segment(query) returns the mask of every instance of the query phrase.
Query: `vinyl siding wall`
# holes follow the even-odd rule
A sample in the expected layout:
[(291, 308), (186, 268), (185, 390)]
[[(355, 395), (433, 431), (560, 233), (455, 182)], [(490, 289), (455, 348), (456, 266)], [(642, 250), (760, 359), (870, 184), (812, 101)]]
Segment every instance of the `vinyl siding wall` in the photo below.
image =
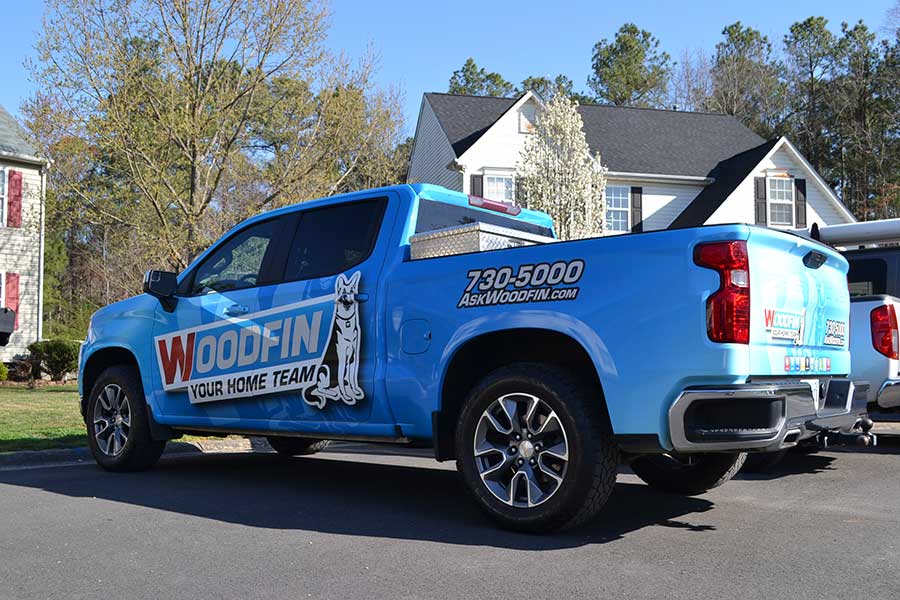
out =
[[(4, 227), (0, 226), (0, 275), (11, 272), (19, 274), (19, 297), (18, 328), (13, 334), (8, 345), (0, 348), (0, 361), (8, 362), (25, 353), (28, 344), (38, 340), (40, 316), (39, 300), (40, 294), (40, 272), (41, 178), (39, 169), (35, 167), (26, 167), (9, 164), (0, 164), (1, 167), (23, 172), (22, 201), (22, 226), (18, 228)], [(5, 288), (1, 294), (5, 295)]]
[(470, 193), (470, 175), (499, 174), (514, 175), (522, 149), (529, 134), (520, 132), (520, 112), (525, 111), (525, 115), (530, 118), (535, 114), (536, 104), (530, 99), (516, 109), (509, 110), (496, 121), (493, 126), (480, 137), (460, 158), (460, 162), (465, 168), (465, 176), (463, 180), (463, 193)]
[(785, 147), (780, 147), (772, 156), (761, 163), (756, 171), (738, 186), (709, 219), (706, 224), (736, 223), (755, 223), (754, 188), (754, 178), (766, 176), (768, 170), (784, 170), (794, 177), (806, 180), (807, 214), (807, 227), (817, 222), (820, 226), (852, 222), (843, 212), (839, 210), (800, 162), (795, 159)]
[(459, 191), (463, 191), (463, 177), (460, 172), (451, 170), (446, 167), (456, 158), (452, 148), (431, 107), (427, 100), (423, 100), (416, 132), (415, 145), (411, 158), (408, 176), (408, 183), (429, 183), (443, 186), (449, 189)]
[(704, 186), (693, 184), (652, 183), (637, 181), (608, 178), (607, 185), (622, 185), (631, 187), (636, 186), (642, 188), (642, 215), (644, 231), (659, 230), (667, 228), (672, 222), (702, 190)]

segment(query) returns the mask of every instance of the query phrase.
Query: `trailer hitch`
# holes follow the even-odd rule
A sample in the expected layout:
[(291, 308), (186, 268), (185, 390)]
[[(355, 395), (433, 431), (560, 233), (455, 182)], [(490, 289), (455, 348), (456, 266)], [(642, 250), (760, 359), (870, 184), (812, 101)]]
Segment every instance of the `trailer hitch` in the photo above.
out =
[(827, 448), (831, 446), (849, 445), (853, 445), (862, 447), (877, 446), (877, 436), (870, 432), (875, 423), (868, 417), (864, 417), (859, 420), (850, 431), (831, 430), (808, 423), (807, 427), (818, 431), (816, 438), (817, 444), (822, 448)]

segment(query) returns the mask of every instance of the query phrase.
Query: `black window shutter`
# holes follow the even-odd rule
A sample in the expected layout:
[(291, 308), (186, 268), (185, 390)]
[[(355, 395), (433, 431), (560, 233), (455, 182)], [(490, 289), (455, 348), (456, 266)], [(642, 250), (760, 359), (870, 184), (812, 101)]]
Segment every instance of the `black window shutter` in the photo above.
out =
[(795, 226), (798, 228), (805, 228), (807, 225), (807, 211), (806, 188), (806, 181), (803, 179), (794, 179), (795, 193), (795, 215), (796, 213)]
[(481, 197), (483, 197), (483, 175), (470, 175), (470, 195)]
[(524, 182), (524, 178), (520, 177), (516, 177), (515, 182), (515, 197), (514, 199), (515, 203), (521, 206), (525, 206), (525, 197)]
[(755, 180), (755, 223), (759, 225), (767, 225), (767, 205), (766, 182), (766, 177), (757, 177)]
[(642, 216), (642, 187), (631, 187), (630, 195), (631, 197), (631, 232), (638, 233), (643, 231)]

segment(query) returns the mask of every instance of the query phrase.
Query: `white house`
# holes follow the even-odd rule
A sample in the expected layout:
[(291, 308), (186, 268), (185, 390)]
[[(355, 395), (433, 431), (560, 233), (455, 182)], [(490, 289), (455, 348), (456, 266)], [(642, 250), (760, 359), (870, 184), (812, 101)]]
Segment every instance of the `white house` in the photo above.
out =
[(0, 347), (0, 361), (8, 362), (25, 353), (29, 343), (42, 339), (42, 313), (44, 198), (46, 162), (36, 156), (34, 148), (26, 141), (15, 119), (0, 106), (0, 307), (8, 307), (17, 311), (16, 328), (7, 347)]
[[(597, 105), (578, 106), (590, 150), (600, 153), (603, 164), (609, 169), (606, 191), (606, 229), (613, 234), (720, 223), (746, 222), (778, 228), (792, 228), (851, 222), (855, 219), (828, 185), (786, 137), (766, 141), (729, 115)], [(543, 106), (539, 97), (529, 91), (516, 99), (427, 93), (422, 100), (408, 174), (409, 183), (426, 182), (497, 200), (516, 202), (515, 168), (526, 137), (530, 134)]]

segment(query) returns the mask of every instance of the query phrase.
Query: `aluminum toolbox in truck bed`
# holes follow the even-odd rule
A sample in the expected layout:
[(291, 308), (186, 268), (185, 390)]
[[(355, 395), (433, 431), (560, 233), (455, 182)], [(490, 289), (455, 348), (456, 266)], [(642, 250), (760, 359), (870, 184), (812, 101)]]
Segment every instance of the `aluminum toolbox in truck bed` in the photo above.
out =
[(414, 260), (501, 249), (554, 242), (555, 238), (537, 235), (499, 226), (478, 222), (446, 228), (413, 235), (410, 239), (411, 257)]

